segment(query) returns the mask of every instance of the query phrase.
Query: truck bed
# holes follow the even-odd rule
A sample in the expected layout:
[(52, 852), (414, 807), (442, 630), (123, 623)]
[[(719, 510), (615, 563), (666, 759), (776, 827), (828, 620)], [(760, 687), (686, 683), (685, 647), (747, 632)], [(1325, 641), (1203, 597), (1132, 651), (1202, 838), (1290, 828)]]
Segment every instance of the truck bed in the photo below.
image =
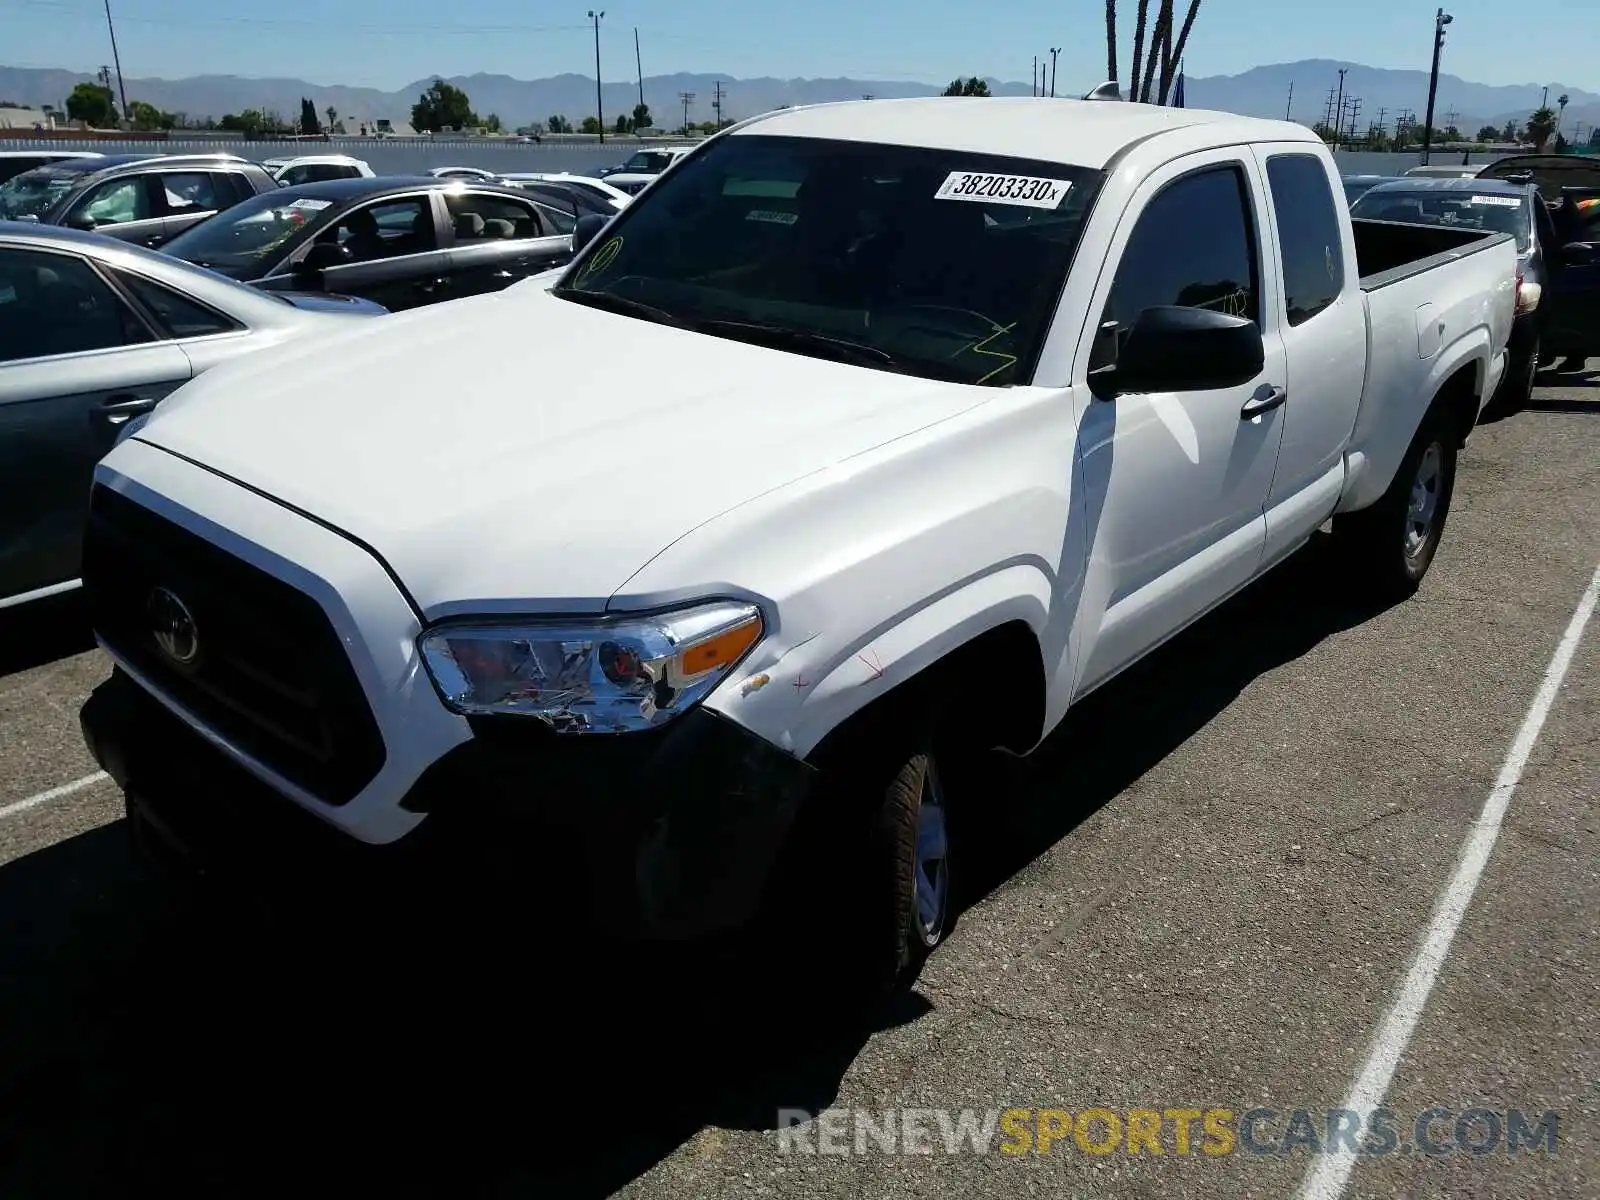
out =
[(1461, 257), (1488, 249), (1498, 239), (1511, 240), (1509, 234), (1477, 229), (1463, 229), (1352, 218), (1357, 264), (1362, 290), (1370, 292)]
[(1515, 240), (1510, 234), (1355, 219), (1352, 223), (1367, 323), (1367, 372), (1348, 454), (1349, 478), (1339, 507), (1345, 511), (1370, 505), (1387, 489), (1432, 400), (1460, 373), (1478, 396), (1480, 411), (1500, 377), (1515, 304), (1517, 261)]

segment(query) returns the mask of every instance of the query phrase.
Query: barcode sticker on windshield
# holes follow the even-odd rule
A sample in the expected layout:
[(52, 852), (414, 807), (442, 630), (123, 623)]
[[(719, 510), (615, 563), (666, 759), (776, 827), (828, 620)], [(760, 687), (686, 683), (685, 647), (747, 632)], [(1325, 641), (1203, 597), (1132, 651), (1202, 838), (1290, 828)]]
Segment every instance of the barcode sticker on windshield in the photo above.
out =
[(752, 210), (746, 216), (745, 220), (785, 225), (793, 225), (799, 220), (798, 213), (775, 210)]
[(936, 191), (934, 199), (981, 202), (1048, 209), (1056, 208), (1070, 191), (1071, 181), (1025, 176), (953, 171)]
[(290, 208), (319, 211), (332, 205), (333, 201), (314, 198), (299, 198), (289, 204)]
[(1508, 207), (1520, 207), (1523, 201), (1519, 198), (1512, 196), (1473, 195), (1470, 201), (1471, 205), (1478, 205)]

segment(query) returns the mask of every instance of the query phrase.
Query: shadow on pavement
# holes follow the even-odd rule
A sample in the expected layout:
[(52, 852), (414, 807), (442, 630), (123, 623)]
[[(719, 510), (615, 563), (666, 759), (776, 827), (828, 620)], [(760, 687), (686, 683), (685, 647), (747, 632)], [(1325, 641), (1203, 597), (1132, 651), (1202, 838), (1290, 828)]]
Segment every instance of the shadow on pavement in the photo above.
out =
[(93, 649), (95, 644), (81, 592), (77, 591), (0, 611), (0, 678)]
[[(623, 956), (570, 934), (562, 913), (510, 934), (487, 934), (493, 953), (479, 958), (471, 933), (442, 958), (413, 943), (380, 968), (354, 952), (365, 942), (360, 930), (315, 937), (269, 932), (167, 887), (135, 857), (120, 821), (0, 867), (0, 1194), (11, 1196), (206, 1192), (219, 1197), (351, 1187), (394, 1195), (611, 1195), (709, 1125), (772, 1129), (780, 1107), (823, 1109), (872, 1031), (916, 1020), (929, 1005), (913, 992), (861, 1027), (832, 1029), (757, 978)], [(1320, 542), (1088, 701), (1033, 759), (1006, 767), (1025, 800), (1012, 805), (1003, 851), (983, 855), (985, 891), (1004, 881), (1208, 722), (1253, 679), (1377, 611), (1344, 601), (1330, 553)]]

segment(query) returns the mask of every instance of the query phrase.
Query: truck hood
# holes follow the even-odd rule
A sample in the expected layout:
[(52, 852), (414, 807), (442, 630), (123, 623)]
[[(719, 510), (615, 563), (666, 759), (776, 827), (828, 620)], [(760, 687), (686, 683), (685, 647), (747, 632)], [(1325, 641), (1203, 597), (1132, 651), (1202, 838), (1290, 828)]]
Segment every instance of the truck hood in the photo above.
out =
[[(402, 582), (427, 617), (479, 612), (595, 611), (650, 559), (687, 532), (752, 498), (992, 399), (993, 391), (814, 359), (587, 308), (530, 286), (350, 325), (345, 333), (298, 342), (209, 371), (168, 398), (136, 435), (313, 516), (370, 546)], [(603, 364), (608, 385), (596, 392), (592, 382)]]

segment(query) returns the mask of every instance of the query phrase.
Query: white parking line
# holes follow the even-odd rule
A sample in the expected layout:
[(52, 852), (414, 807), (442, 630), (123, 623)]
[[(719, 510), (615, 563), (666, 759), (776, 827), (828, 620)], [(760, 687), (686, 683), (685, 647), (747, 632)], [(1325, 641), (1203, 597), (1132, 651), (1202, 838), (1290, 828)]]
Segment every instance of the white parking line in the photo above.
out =
[[(1455, 871), (1438, 900), (1424, 940), (1414, 958), (1397, 997), (1378, 1032), (1343, 1107), (1363, 1113), (1377, 1107), (1385, 1096), (1399, 1059), (1406, 1048), (1496, 842), (1509, 803), (1543, 727), (1600, 596), (1600, 572), (1597, 568), (1559, 643), (1493, 787), (1462, 848)], [(1353, 1154), (1329, 1154), (1317, 1159), (1298, 1193), (1299, 1200), (1336, 1200), (1343, 1192), (1356, 1160)]]
[(101, 771), (24, 799), (0, 807), (0, 819), (7, 818), (70, 795), (108, 779), (109, 775)]

